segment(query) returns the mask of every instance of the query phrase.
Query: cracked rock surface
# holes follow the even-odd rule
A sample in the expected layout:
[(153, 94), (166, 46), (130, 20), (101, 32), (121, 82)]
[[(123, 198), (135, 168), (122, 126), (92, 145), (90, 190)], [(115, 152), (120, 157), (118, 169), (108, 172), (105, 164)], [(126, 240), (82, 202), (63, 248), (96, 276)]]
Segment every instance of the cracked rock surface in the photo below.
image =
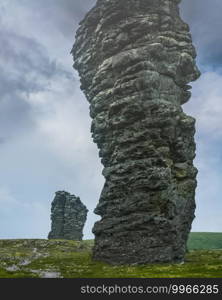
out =
[(58, 191), (52, 203), (51, 210), (51, 230), (48, 236), (49, 239), (57, 239), (78, 240), (82, 240), (83, 234), (83, 228), (85, 224), (87, 216), (88, 211), (84, 204), (81, 202), (80, 198), (67, 192), (63, 191)]
[(90, 114), (92, 118), (92, 136), (99, 149), (99, 155), (104, 166), (103, 174), (106, 180), (95, 213), (101, 216), (101, 220), (94, 225), (95, 243), (93, 254), (94, 259), (116, 264), (131, 264), (157, 262), (177, 262), (183, 261), (186, 249), (186, 243), (194, 216), (195, 206), (195, 194), (197, 169), (192, 165), (195, 154), (195, 119), (183, 112), (182, 105), (188, 101), (191, 95), (189, 82), (196, 80), (201, 75), (195, 64), (196, 54), (188, 27), (180, 18), (178, 5), (180, 0), (98, 0), (94, 8), (85, 16), (76, 34), (76, 39), (72, 52), (75, 61), (74, 66), (79, 72), (81, 83), (81, 88), (90, 104)]

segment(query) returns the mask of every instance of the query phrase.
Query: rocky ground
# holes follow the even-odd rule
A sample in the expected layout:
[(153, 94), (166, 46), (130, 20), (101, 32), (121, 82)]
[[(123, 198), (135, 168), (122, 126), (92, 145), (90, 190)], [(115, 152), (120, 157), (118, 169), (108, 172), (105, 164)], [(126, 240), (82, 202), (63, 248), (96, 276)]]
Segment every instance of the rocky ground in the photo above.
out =
[(87, 240), (79, 242), (75, 241), (59, 240), (53, 240), (27, 239), (25, 240), (0, 240), (0, 278), (110, 278), (122, 278), (126, 277), (131, 278), (159, 278), (164, 277), (168, 278), (179, 277), (194, 277), (217, 278), (222, 276), (222, 249), (208, 250), (191, 250), (187, 253), (186, 258), (183, 264), (161, 264), (114, 266), (104, 263), (92, 261), (91, 256), (91, 251), (93, 244), (93, 240)]

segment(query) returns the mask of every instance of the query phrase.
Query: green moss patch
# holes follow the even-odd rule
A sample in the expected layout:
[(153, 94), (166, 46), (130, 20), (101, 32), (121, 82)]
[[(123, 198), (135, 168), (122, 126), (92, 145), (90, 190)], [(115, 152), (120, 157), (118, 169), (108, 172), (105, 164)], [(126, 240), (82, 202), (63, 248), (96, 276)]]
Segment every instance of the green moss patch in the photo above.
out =
[(73, 278), (164, 278), (187, 277), (216, 278), (222, 276), (222, 250), (190, 250), (187, 254), (184, 264), (152, 264), (133, 266), (128, 265), (122, 266), (113, 266), (105, 263), (93, 261), (91, 257), (93, 244), (93, 240), (82, 241), (52, 240), (0, 240), (0, 278), (23, 278), (50, 277)]

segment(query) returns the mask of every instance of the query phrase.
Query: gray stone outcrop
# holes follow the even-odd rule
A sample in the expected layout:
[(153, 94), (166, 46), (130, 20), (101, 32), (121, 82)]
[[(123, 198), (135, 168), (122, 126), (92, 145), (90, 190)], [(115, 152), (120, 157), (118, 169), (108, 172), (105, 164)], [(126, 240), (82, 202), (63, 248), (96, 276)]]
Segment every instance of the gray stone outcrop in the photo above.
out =
[(94, 259), (116, 264), (163, 262), (181, 262), (184, 258), (188, 235), (194, 218), (196, 178), (197, 170), (192, 163), (195, 156), (195, 119), (183, 112), (182, 105), (188, 101), (191, 95), (189, 82), (196, 80), (201, 75), (195, 64), (196, 55), (188, 25), (183, 22), (179, 15), (178, 0), (98, 0), (94, 8), (88, 13), (80, 24), (72, 52), (75, 61), (74, 66), (79, 72), (81, 83), (81, 88), (90, 104), (91, 126), (92, 136), (99, 149), (99, 155), (104, 166), (103, 174), (106, 180), (95, 213), (101, 216), (101, 220), (96, 223), (93, 229), (95, 236), (95, 244), (93, 254)]
[(83, 228), (85, 224), (87, 216), (88, 211), (85, 205), (81, 202), (80, 198), (67, 192), (63, 191), (58, 191), (52, 203), (51, 208), (51, 230), (48, 236), (49, 239), (59, 239), (78, 240), (82, 240), (83, 234)]

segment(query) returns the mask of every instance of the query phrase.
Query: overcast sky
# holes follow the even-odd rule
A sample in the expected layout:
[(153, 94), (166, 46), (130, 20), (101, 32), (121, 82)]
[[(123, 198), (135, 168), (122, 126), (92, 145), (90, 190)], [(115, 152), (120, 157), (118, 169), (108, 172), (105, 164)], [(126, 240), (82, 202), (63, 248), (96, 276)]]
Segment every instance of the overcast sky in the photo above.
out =
[[(95, 0), (1, 0), (0, 5), (0, 151), (1, 162), (0, 183), (0, 238), (46, 238), (50, 228), (50, 206), (56, 190), (66, 190), (79, 196), (89, 209), (88, 219), (84, 231), (84, 238), (92, 238), (91, 228), (98, 217), (93, 214), (93, 210), (97, 204), (104, 180), (101, 174), (102, 169), (96, 145), (91, 140), (90, 128), (89, 105), (80, 90), (78, 77), (72, 66), (73, 62), (70, 53), (73, 44), (78, 23), (89, 9), (95, 4)], [(197, 156), (195, 164), (199, 170), (198, 179), (196, 219), (193, 224), (192, 231), (222, 231), (222, 220), (221, 216), (222, 206), (221, 196), (222, 172), (222, 124), (221, 120), (222, 114), (222, 42), (221, 35), (222, 21), (221, 16), (222, 0), (183, 0), (181, 7), (181, 16), (189, 23), (198, 55), (198, 65), (202, 73), (201, 78), (193, 84), (193, 94), (189, 103), (183, 109), (197, 119)]]

